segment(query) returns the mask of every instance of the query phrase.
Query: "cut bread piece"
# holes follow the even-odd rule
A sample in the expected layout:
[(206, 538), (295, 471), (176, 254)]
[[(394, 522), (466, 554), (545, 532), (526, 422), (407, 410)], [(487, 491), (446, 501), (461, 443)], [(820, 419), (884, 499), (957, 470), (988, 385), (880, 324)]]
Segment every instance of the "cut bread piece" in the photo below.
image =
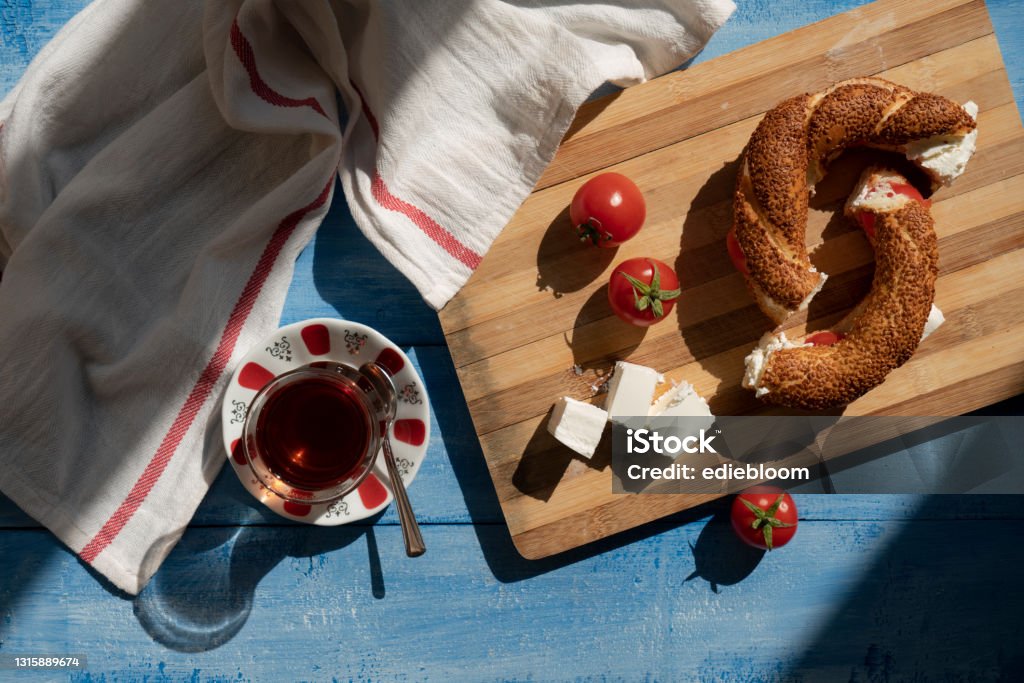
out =
[[(880, 78), (857, 78), (838, 83), (820, 93), (799, 95), (785, 100), (764, 115), (741, 155), (734, 198), (733, 248), (742, 263), (745, 280), (761, 310), (777, 324), (806, 307), (825, 282), (825, 275), (816, 271), (810, 261), (805, 242), (809, 196), (815, 183), (823, 177), (828, 163), (851, 145), (875, 147), (904, 153), (937, 184), (947, 184), (961, 174), (975, 147), (977, 107), (971, 102), (964, 106), (936, 94), (918, 92)], [(906, 201), (896, 197), (886, 212)], [(870, 198), (880, 202), (884, 195)]]
[[(846, 405), (881, 383), (891, 371), (908, 361), (925, 335), (930, 318), (934, 329), (942, 315), (932, 306), (938, 269), (937, 239), (928, 204), (903, 176), (889, 169), (869, 168), (864, 172), (845, 208), (847, 216), (863, 225), (875, 249), (875, 272), (870, 292), (838, 326), (825, 344), (792, 343), (784, 333), (767, 334), (747, 357), (743, 385), (768, 402), (795, 408), (818, 410)], [(820, 337), (822, 331), (807, 338)]]

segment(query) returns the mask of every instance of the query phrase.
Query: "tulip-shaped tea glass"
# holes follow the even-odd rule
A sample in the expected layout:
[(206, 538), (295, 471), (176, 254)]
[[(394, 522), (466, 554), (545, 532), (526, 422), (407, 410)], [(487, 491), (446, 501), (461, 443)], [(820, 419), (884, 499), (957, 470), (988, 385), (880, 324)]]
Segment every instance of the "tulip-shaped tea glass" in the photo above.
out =
[(316, 362), (277, 376), (262, 388), (250, 404), (243, 428), (243, 453), (253, 474), (265, 488), (285, 500), (310, 504), (325, 503), (339, 499), (358, 487), (371, 471), (381, 446), (381, 422), (385, 417), (383, 404), (373, 385), (354, 368), (335, 362)]

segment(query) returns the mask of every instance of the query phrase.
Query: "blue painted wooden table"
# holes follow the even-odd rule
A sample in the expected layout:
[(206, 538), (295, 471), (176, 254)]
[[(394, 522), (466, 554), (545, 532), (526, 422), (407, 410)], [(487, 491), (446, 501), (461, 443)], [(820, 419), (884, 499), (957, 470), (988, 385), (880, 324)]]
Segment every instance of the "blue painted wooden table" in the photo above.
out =
[[(429, 385), (435, 421), (427, 460), (411, 492), (430, 552), (420, 559), (405, 559), (394, 510), (359, 525), (322, 529), (289, 524), (258, 507), (226, 467), (177, 548), (142, 594), (132, 600), (99, 579), (46, 531), (0, 497), (0, 652), (7, 654), (85, 653), (89, 669), (70, 674), (71, 680), (564, 680), (568, 679), (657, 680), (1024, 680), (1024, 581), (1024, 499), (1018, 496), (798, 496), (800, 530), (792, 545), (765, 557), (736, 543), (719, 502), (540, 563), (520, 559), (510, 542), (435, 315), (363, 239), (342, 203), (336, 203), (315, 240), (299, 259), (282, 322), (327, 315), (357, 320), (378, 328), (407, 349)], [(79, 0), (0, 1), (0, 90), (8, 91), (46, 40), (86, 2)], [(855, 0), (754, 0), (745, 3), (699, 58), (704, 60), (861, 4)], [(1017, 1), (993, 0), (989, 6), (1020, 109), (1024, 89), (1024, 6)], [(64, 680), (69, 674), (0, 672), (0, 679)], [(343, 278), (337, 264), (342, 255), (363, 265)]]

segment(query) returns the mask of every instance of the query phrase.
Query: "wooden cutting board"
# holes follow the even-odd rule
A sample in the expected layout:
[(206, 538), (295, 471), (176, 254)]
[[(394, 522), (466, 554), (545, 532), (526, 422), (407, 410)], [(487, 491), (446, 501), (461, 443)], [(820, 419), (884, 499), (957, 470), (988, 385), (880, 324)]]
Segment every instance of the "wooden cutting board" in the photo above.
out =
[[(709, 500), (699, 495), (612, 495), (608, 437), (591, 462), (582, 461), (548, 435), (544, 426), (552, 403), (562, 395), (602, 402), (594, 390), (618, 358), (654, 367), (671, 379), (691, 381), (718, 415), (770, 412), (740, 386), (744, 357), (771, 325), (759, 312), (728, 258), (723, 239), (730, 226), (735, 161), (762, 114), (787, 96), (816, 91), (845, 78), (876, 74), (908, 86), (980, 105), (978, 149), (964, 177), (934, 196), (941, 268), (936, 301), (948, 320), (887, 382), (847, 408), (846, 414), (953, 415), (1024, 392), (1024, 132), (985, 6), (979, 0), (880, 1), (585, 105), (538, 185), (500, 235), (469, 282), (441, 313), (441, 322), (513, 540), (525, 558), (542, 558)], [(850, 152), (837, 162), (812, 201), (807, 244), (819, 245), (811, 260), (831, 276), (825, 289), (792, 327), (796, 335), (835, 323), (869, 288), (873, 257), (864, 237), (837, 212), (861, 168), (878, 153)], [(588, 176), (608, 169), (624, 173), (644, 190), (648, 219), (639, 236), (616, 250), (593, 249), (574, 240), (566, 209), (575, 191)], [(668, 320), (645, 331), (621, 323), (607, 307), (605, 285), (615, 264), (634, 256), (652, 256), (675, 266), (683, 285), (682, 299)]]

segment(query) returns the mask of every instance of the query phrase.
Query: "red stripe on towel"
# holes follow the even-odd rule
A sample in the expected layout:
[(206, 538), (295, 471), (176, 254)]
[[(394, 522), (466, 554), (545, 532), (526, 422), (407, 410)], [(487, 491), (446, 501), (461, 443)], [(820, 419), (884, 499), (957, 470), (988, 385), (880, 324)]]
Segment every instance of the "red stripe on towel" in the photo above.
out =
[[(371, 191), (374, 198), (383, 208), (403, 214), (418, 227), (432, 240), (441, 247), (450, 255), (471, 269), (478, 267), (482, 257), (460, 241), (451, 233), (416, 206), (396, 196), (391, 192), (378, 170), (375, 169), (371, 184)], [(379, 125), (368, 105), (366, 99), (354, 82), (350, 82), (361, 101), (362, 110), (374, 134), (375, 138), (379, 139)]]
[(401, 213), (417, 226), (432, 240), (440, 246), (453, 257), (471, 269), (478, 267), (482, 257), (459, 241), (458, 239), (419, 208), (397, 197), (389, 190), (379, 172), (375, 171), (371, 185), (371, 190), (374, 198), (383, 208)]
[(287, 107), (299, 107), (308, 106), (327, 119), (327, 115), (316, 98), (310, 97), (300, 100), (287, 97), (276, 91), (265, 82), (258, 71), (252, 46), (241, 31), (236, 19), (232, 22), (231, 33), (231, 43), (234, 50), (249, 76), (251, 90), (265, 101), (276, 106)]
[(285, 243), (305, 216), (324, 205), (330, 193), (334, 180), (333, 176), (314, 201), (288, 215), (282, 220), (264, 249), (256, 266), (249, 278), (231, 312), (215, 352), (203, 370), (155, 453), (125, 499), (100, 530), (78, 554), (90, 565), (96, 558), (117, 536), (142, 504), (166, 468), (175, 452), (226, 368), (243, 327)]

